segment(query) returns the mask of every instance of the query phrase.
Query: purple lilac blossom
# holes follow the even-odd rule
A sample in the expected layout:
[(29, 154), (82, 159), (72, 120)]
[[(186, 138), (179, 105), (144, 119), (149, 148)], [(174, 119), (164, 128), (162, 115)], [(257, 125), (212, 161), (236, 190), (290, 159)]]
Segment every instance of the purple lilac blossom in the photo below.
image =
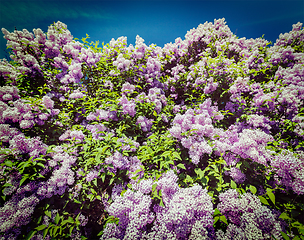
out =
[(98, 177), (98, 172), (95, 170), (93, 170), (89, 172), (86, 177), (86, 181), (90, 182), (94, 179)]
[(229, 223), (228, 227), (225, 234), (222, 230), (217, 231), (217, 236), (225, 237), (223, 239), (229, 238), (233, 239), (238, 234), (242, 235), (246, 238), (255, 239), (266, 239), (273, 235), (278, 239), (282, 239), (280, 232), (282, 229), (280, 222), (277, 215), (273, 214), (273, 211), (265, 206), (262, 205), (258, 197), (250, 193), (245, 193), (241, 195), (234, 189), (230, 189), (225, 192), (220, 194), (219, 197), (220, 202), (217, 206), (217, 208), (227, 219)]
[(84, 94), (78, 90), (74, 90), (73, 93), (72, 92), (69, 96), (69, 98), (73, 99), (82, 98), (86, 95)]
[(130, 161), (129, 161), (128, 157), (122, 155), (120, 152), (116, 151), (113, 155), (106, 158), (105, 161), (106, 164), (112, 164), (113, 166), (113, 168), (111, 169), (115, 174), (117, 170), (118, 169), (128, 169), (130, 165)]
[(15, 155), (24, 154), (28, 153), (30, 156), (37, 157), (41, 154), (45, 155), (46, 153), (47, 145), (40, 141), (40, 137), (28, 138), (27, 138), (22, 134), (18, 134), (20, 135), (16, 135), (9, 141), (10, 147), (10, 148)]
[(104, 135), (103, 133), (100, 132), (107, 131), (107, 127), (104, 127), (106, 126), (102, 124), (98, 124), (90, 125), (89, 124), (85, 127), (90, 131), (91, 131), (93, 139), (98, 140), (102, 140)]
[(275, 174), (275, 177), (277, 184), (282, 185), (286, 187), (286, 189), (292, 189), (295, 193), (299, 195), (303, 195), (304, 193), (304, 162), (299, 155), (297, 158), (292, 152), (286, 150), (285, 151), (278, 155), (274, 157), (274, 158), (271, 162), (271, 166), (274, 170)]
[(140, 126), (142, 130), (142, 131), (146, 132), (150, 131), (153, 124), (153, 119), (148, 119), (144, 116), (139, 116), (137, 119), (136, 124), (139, 125), (140, 125)]
[[(144, 194), (149, 194), (153, 183), (152, 179), (144, 180), (133, 186), (135, 187), (134, 191), (127, 189), (123, 196), (119, 196), (115, 195), (114, 201), (107, 209), (110, 214), (119, 218), (119, 225), (115, 227), (114, 225), (109, 224), (106, 228), (101, 239), (107, 239), (111, 237), (130, 239), (163, 239), (164, 236), (176, 239), (184, 239), (190, 234), (192, 239), (201, 236), (208, 237), (208, 231), (213, 230), (213, 209), (212, 198), (207, 194), (207, 190), (198, 185), (189, 188), (181, 189), (176, 182), (178, 178), (172, 170), (163, 175), (161, 179), (156, 181), (157, 189), (162, 189), (162, 197), (166, 207), (161, 207), (158, 205), (153, 206), (155, 214), (149, 210), (152, 203), (150, 196)], [(152, 228), (150, 232), (145, 231), (145, 226), (153, 222), (155, 220)], [(144, 187), (149, 185), (148, 189)]]
[(123, 95), (132, 94), (134, 92), (135, 88), (136, 87), (128, 82), (127, 82), (123, 84), (122, 87), (121, 91)]
[(233, 166), (229, 172), (230, 175), (237, 184), (239, 184), (243, 183), (246, 179), (246, 175), (243, 173), (242, 173), (240, 169), (234, 167)]
[(54, 101), (52, 101), (50, 97), (46, 96), (45, 95), (42, 99), (42, 101), (44, 105), (47, 109), (53, 109), (54, 105)]

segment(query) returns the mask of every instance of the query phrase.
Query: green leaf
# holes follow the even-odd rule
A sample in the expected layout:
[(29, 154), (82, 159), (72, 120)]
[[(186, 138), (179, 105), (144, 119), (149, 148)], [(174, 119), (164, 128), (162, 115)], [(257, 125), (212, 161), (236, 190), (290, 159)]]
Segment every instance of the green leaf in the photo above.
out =
[(216, 208), (214, 211), (213, 215), (216, 216), (217, 215), (221, 215), (221, 212)]
[(96, 178), (92, 180), (92, 182), (94, 186), (98, 187), (97, 180), (97, 178)]
[(35, 228), (36, 230), (40, 231), (48, 227), (46, 226), (48, 225), (43, 225), (45, 224), (41, 225)]
[(181, 158), (179, 153), (175, 152), (173, 152), (173, 156), (178, 159), (181, 160), (183, 159)]
[(47, 217), (51, 218), (51, 211), (48, 211), (48, 210), (44, 212), (46, 216), (49, 216)]
[(104, 172), (101, 176), (102, 182), (106, 181), (105, 180), (105, 178), (106, 174)]
[(26, 240), (30, 240), (37, 232), (38, 231), (29, 231), (31, 232), (27, 235)]
[(282, 237), (286, 240), (289, 240), (290, 239), (287, 234), (282, 231), (281, 232)]
[(50, 227), (46, 228), (43, 232), (43, 238), (45, 238), (48, 232), (49, 228)]
[(157, 184), (158, 183), (154, 183), (152, 186), (152, 192), (154, 192), (156, 190)]
[(113, 178), (111, 178), (109, 184), (110, 186), (112, 184), (115, 179)]
[(261, 202), (262, 203), (266, 205), (269, 205), (268, 201), (263, 197), (262, 196), (258, 196)]
[(184, 164), (181, 163), (176, 166), (179, 168), (181, 168), (186, 170), (186, 166), (185, 168)]
[(38, 162), (37, 165), (43, 168), (45, 168), (45, 165), (41, 164), (43, 163)]
[(250, 188), (250, 190), (254, 195), (257, 191), (257, 190), (255, 186), (250, 185), (249, 190)]
[(232, 189), (236, 189), (237, 188), (237, 184), (232, 180), (231, 179), (231, 184), (230, 184)]
[(5, 164), (6, 166), (10, 167), (14, 166), (13, 165), (12, 161), (6, 161)]
[(278, 217), (283, 219), (286, 220), (291, 219), (286, 212), (284, 212)]
[(13, 186), (13, 185), (9, 183), (6, 183), (2, 186), (5, 187)]
[(267, 190), (267, 194), (274, 205), (275, 205), (275, 195), (273, 194), (271, 189), (269, 188), (265, 189)]
[(162, 199), (161, 198), (160, 203), (159, 205), (163, 207), (165, 207), (165, 206)]
[(57, 236), (57, 233), (56, 235), (58, 228), (59, 230), (59, 226), (55, 226), (53, 232), (53, 236)]
[(57, 213), (54, 220), (55, 224), (58, 224), (60, 219), (59, 213)]
[(223, 215), (221, 217), (220, 215), (220, 220), (225, 223), (226, 223), (227, 226), (228, 224), (226, 217)]
[(25, 174), (22, 178), (19, 184), (19, 188), (29, 177), (29, 175), (27, 174)]
[(198, 178), (203, 178), (204, 177), (204, 173), (200, 168), (196, 168), (195, 171), (195, 173), (200, 177)]
[(220, 218), (221, 217), (217, 216), (214, 218), (214, 224), (218, 223), (217, 222)]

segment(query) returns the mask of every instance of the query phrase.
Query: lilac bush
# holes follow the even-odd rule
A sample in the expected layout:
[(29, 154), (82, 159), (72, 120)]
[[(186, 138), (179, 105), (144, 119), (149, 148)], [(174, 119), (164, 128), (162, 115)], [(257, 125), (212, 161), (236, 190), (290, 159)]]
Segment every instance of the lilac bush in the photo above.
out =
[(239, 38), (231, 32), (224, 18), (202, 24), (186, 33), (184, 40), (179, 38), (161, 48), (154, 44), (146, 45), (143, 38), (137, 35), (135, 45), (127, 45), (127, 38), (122, 36), (100, 47), (86, 36), (81, 42), (74, 38), (65, 24), (59, 21), (51, 25), (46, 33), (39, 29), (10, 32), (2, 28), (11, 59), (0, 59), (0, 239), (247, 239), (304, 239), (303, 199), (304, 187), (304, 30), (301, 23), (294, 24), (290, 33), (281, 34), (274, 44), (261, 37), (256, 39)]

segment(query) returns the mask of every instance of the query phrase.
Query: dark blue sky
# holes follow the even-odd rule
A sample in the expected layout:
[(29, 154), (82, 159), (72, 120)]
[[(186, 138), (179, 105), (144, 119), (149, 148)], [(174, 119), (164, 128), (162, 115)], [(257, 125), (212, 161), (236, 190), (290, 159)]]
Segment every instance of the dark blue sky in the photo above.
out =
[[(88, 34), (90, 37), (89, 41), (98, 41), (108, 43), (112, 38), (116, 39), (121, 36), (127, 36), (127, 44), (134, 44), (136, 35), (141, 36), (147, 45), (154, 43), (162, 48), (165, 43), (172, 42), (179, 36), (183, 39), (188, 30), (195, 28), (201, 23), (214, 22), (214, 19), (225, 18), (228, 26), (238, 37), (257, 38), (263, 36), (268, 40), (274, 42), (278, 38), (279, 34), (291, 31), (292, 25), (298, 22), (304, 23), (304, 0), (289, 0), (285, 1), (277, 0), (221, 0), (188, 0), (184, 1), (178, 0), (158, 0), (154, 1), (142, 0), (122, 1), (62, 0), (0, 0), (0, 28), (4, 27), (11, 32), (15, 27), (19, 30), (26, 29), (31, 32), (33, 28), (41, 28), (45, 33), (50, 24), (59, 20), (67, 25), (73, 36), (80, 39)], [(1, 32), (0, 49), (0, 58), (5, 58), (6, 42)]]

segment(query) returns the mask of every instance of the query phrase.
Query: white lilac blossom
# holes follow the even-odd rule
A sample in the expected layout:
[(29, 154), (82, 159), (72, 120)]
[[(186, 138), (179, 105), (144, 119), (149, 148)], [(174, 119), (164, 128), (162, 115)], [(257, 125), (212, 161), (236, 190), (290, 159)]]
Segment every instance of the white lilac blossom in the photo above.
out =
[[(51, 176), (47, 182), (43, 182), (43, 184), (38, 188), (37, 193), (42, 199), (45, 198), (49, 198), (53, 196), (54, 195), (61, 195), (66, 191), (67, 187), (72, 185), (75, 181), (74, 177), (75, 173), (71, 170), (71, 166), (76, 162), (76, 157), (72, 156), (65, 152), (61, 152), (60, 148), (58, 152), (52, 157), (54, 162), (60, 163), (60, 167), (53, 171)], [(52, 166), (57, 164), (52, 163), (51, 166)]]
[(59, 138), (59, 140), (64, 141), (68, 139), (75, 140), (77, 141), (75, 142), (82, 142), (85, 137), (85, 136), (81, 130), (68, 130), (64, 132)]
[(239, 140), (234, 143), (231, 149), (233, 153), (235, 153), (239, 155), (243, 158), (250, 158), (254, 161), (264, 165), (266, 166), (268, 161), (272, 160), (272, 154), (271, 156), (272, 151), (268, 150), (265, 148), (268, 142), (272, 142), (274, 138), (270, 135), (260, 130), (256, 129), (254, 130), (244, 129), (239, 135)]
[(0, 141), (5, 142), (9, 142), (11, 138), (12, 139), (15, 136), (20, 134), (20, 131), (19, 133), (18, 129), (12, 127), (11, 128), (9, 124), (0, 124)]
[(4, 206), (0, 208), (0, 232), (5, 232), (12, 228), (13, 227), (18, 227), (23, 225), (27, 225), (31, 220), (31, 215), (33, 214), (35, 207), (39, 202), (39, 200), (34, 194), (28, 197), (27, 198), (24, 194), (20, 194), (16, 193), (14, 197), (7, 201)]
[[(174, 137), (181, 141), (182, 145), (189, 150), (189, 154), (191, 159), (194, 164), (198, 164), (202, 155), (205, 154), (212, 154), (212, 148), (205, 139), (208, 138), (213, 138), (219, 131), (213, 127), (212, 122), (214, 119), (220, 120), (224, 117), (217, 111), (217, 106), (212, 106), (209, 98), (202, 104), (200, 104), (199, 109), (189, 109), (182, 115), (178, 113), (173, 120), (173, 126), (169, 130), (170, 134)], [(220, 144), (220, 148), (225, 148), (221, 151), (228, 149), (228, 146), (224, 146), (219, 142), (214, 142)], [(186, 133), (189, 132), (189, 134), (183, 135), (182, 134)]]
[(104, 135), (104, 134), (100, 132), (104, 132), (107, 131), (107, 127), (104, 127), (106, 126), (102, 124), (98, 124), (90, 125), (88, 124), (86, 127), (86, 129), (90, 130), (92, 134), (93, 139), (94, 139), (98, 140), (96, 139), (102, 140)]
[(54, 100), (53, 102), (50, 97), (46, 96), (45, 95), (42, 99), (42, 101), (45, 107), (49, 109), (53, 109), (54, 104)]

